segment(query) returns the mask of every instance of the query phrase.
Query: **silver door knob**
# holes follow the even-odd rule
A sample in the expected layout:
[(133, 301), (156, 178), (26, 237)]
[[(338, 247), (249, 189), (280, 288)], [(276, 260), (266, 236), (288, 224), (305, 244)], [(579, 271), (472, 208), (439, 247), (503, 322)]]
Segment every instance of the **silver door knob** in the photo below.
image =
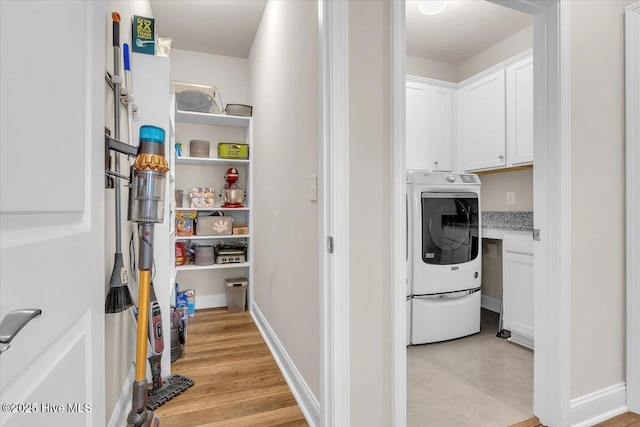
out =
[(504, 156), (503, 155), (499, 155), (499, 159), (502, 160), (504, 159)]
[(39, 309), (22, 309), (20, 310), (12, 311), (5, 316), (0, 324), (0, 354), (9, 349), (10, 345), (9, 344), (22, 328), (33, 319), (40, 316), (43, 312)]

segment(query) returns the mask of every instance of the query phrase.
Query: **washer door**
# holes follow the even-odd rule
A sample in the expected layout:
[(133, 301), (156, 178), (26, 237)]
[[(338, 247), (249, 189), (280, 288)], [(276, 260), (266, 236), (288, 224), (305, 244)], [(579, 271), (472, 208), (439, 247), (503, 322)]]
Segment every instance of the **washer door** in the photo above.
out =
[(432, 265), (446, 265), (466, 263), (477, 258), (479, 249), (478, 210), (478, 195), (474, 193), (446, 193), (424, 192), (421, 194), (422, 246), (421, 256), (424, 263)]

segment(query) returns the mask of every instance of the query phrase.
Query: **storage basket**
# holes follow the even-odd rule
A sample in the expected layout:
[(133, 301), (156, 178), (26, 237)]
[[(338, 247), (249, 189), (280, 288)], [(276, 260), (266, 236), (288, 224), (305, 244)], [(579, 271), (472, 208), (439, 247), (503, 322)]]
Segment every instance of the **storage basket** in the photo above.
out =
[(233, 218), (230, 216), (206, 216), (196, 218), (196, 235), (201, 236), (207, 236), (232, 235), (232, 226)]
[(178, 110), (185, 111), (189, 111), (207, 113), (220, 113), (214, 103), (215, 95), (215, 88), (211, 86), (187, 83), (175, 81), (173, 83), (177, 106)]
[(190, 140), (190, 157), (207, 158), (209, 157), (210, 145), (210, 141), (200, 140)]
[(201, 266), (214, 265), (214, 246), (196, 245), (195, 248), (195, 265)]
[(222, 142), (218, 144), (218, 157), (228, 159), (249, 159), (249, 148), (248, 144), (240, 143), (234, 143)]

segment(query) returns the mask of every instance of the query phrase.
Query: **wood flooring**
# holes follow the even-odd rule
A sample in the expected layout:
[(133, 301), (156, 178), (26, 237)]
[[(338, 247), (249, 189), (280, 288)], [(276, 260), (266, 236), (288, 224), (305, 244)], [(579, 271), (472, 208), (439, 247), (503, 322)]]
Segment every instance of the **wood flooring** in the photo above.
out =
[[(194, 379), (195, 385), (154, 411), (159, 418), (161, 427), (203, 427), (281, 426), (300, 427), (308, 425), (267, 346), (248, 312), (240, 314), (228, 314), (225, 308), (197, 310), (195, 317), (190, 319), (185, 355), (179, 360), (172, 364), (172, 372)], [(597, 425), (596, 427), (640, 427), (640, 415), (629, 412)], [(509, 427), (544, 427), (537, 418), (532, 418)]]
[(188, 333), (185, 355), (172, 365), (172, 373), (183, 375), (195, 381), (195, 385), (154, 411), (159, 418), (161, 427), (180, 427), (203, 426), (211, 427), (270, 426), (308, 426), (305, 419), (266, 344), (248, 312), (240, 314), (228, 314), (226, 308), (198, 310), (194, 318), (189, 319)]
[[(593, 427), (640, 427), (640, 415), (632, 412), (628, 412), (598, 424)], [(513, 425), (508, 427), (544, 427), (537, 418), (532, 418), (527, 420)]]

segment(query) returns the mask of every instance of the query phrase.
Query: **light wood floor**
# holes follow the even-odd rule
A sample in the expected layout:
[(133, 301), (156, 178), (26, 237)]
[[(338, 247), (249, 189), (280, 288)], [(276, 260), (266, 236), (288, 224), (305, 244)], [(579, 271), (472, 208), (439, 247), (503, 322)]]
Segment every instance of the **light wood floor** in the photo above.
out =
[(160, 419), (161, 427), (220, 426), (308, 426), (273, 357), (248, 312), (241, 314), (228, 314), (226, 308), (198, 310), (195, 317), (190, 319), (185, 356), (172, 364), (172, 372), (195, 380), (195, 385), (154, 411)]
[[(618, 416), (611, 419), (598, 424), (593, 427), (640, 427), (640, 415), (632, 412), (628, 412)], [(531, 419), (515, 424), (509, 427), (544, 427), (537, 418), (531, 418)]]

